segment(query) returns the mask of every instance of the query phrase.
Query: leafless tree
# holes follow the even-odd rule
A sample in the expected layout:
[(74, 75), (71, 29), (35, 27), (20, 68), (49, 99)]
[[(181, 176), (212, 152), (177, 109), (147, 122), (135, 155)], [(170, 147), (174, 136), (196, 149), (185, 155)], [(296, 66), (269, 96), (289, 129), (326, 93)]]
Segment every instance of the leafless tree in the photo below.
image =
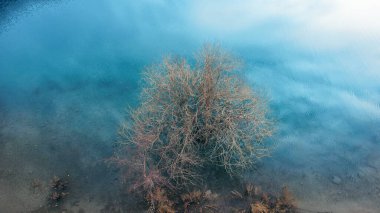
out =
[(192, 185), (203, 179), (202, 168), (209, 167), (221, 167), (229, 174), (233, 176), (249, 168), (254, 164), (255, 160), (265, 155), (267, 150), (264, 139), (272, 134), (272, 123), (268, 116), (268, 107), (264, 98), (253, 90), (241, 79), (236, 71), (239, 64), (238, 60), (215, 45), (206, 45), (197, 56), (193, 67), (184, 59), (178, 59), (167, 58), (160, 64), (147, 67), (143, 75), (144, 87), (140, 95), (140, 106), (130, 110), (128, 118), (120, 128), (120, 146), (125, 155), (120, 154), (117, 158), (125, 170), (128, 177), (134, 176), (132, 189), (141, 189), (151, 194), (157, 186), (172, 189), (178, 189)]

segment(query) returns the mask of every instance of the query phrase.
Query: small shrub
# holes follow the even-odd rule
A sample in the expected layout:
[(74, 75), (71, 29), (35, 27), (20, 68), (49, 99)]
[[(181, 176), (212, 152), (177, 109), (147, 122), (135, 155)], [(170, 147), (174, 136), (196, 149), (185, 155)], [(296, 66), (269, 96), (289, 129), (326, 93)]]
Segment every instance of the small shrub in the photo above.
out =
[(175, 59), (167, 58), (160, 64), (148, 67), (145, 71), (143, 77), (144, 86), (140, 95), (140, 105), (136, 108), (130, 110), (128, 118), (120, 128), (120, 154), (114, 158), (120, 161), (126, 176), (126, 180), (131, 182), (132, 189), (152, 193), (158, 188), (174, 189), (178, 190), (194, 185), (205, 178), (205, 168), (222, 168), (227, 174), (234, 176), (251, 167), (257, 158), (264, 156), (267, 150), (263, 140), (272, 134), (272, 126), (267, 114), (268, 108), (263, 98), (255, 92), (240, 79), (237, 72), (238, 61), (234, 58), (216, 46), (208, 45), (199, 53), (193, 67), (184, 59)]

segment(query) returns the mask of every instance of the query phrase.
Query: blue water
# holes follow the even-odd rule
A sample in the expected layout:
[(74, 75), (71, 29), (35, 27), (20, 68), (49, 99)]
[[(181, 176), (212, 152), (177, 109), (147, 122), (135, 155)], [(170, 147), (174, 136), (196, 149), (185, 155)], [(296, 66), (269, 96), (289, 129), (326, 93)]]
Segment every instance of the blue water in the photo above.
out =
[(45, 202), (46, 190), (30, 190), (30, 183), (35, 180), (47, 181), (54, 175), (69, 175), (72, 180), (71, 203), (80, 203), (67, 207), (75, 210), (81, 208), (89, 212), (96, 212), (116, 196), (118, 188), (117, 171), (111, 171), (101, 162), (113, 154), (117, 128), (124, 118), (126, 105), (137, 105), (141, 69), (169, 54), (190, 57), (206, 42), (216, 42), (243, 60), (245, 78), (253, 87), (262, 89), (269, 97), (272, 113), (278, 123), (275, 136), (271, 139), (276, 145), (271, 157), (260, 160), (257, 172), (246, 177), (273, 191), (287, 184), (302, 208), (317, 211), (348, 212), (380, 212), (380, 130), (380, 17), (376, 12), (380, 7), (375, 1), (300, 1), (296, 0), (274, 1), (194, 1), (146, 0), (140, 1), (72, 0), (68, 1), (16, 1), (1, 11), (0, 35), (0, 208), (5, 212), (18, 212), (34, 210)]

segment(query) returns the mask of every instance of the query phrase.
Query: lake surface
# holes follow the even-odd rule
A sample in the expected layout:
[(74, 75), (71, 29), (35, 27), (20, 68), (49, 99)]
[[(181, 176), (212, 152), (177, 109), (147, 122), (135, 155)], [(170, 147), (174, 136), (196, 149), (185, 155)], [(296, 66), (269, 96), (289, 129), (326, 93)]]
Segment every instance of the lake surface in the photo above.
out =
[(140, 88), (141, 70), (147, 65), (158, 62), (166, 55), (178, 55), (189, 58), (206, 42), (216, 42), (245, 62), (242, 73), (249, 84), (264, 91), (269, 96), (272, 115), (277, 120), (276, 133), (270, 140), (276, 144), (270, 157), (261, 160), (256, 171), (246, 177), (265, 188), (274, 191), (286, 185), (296, 198), (300, 208), (316, 212), (380, 212), (380, 98), (380, 15), (380, 3), (373, 0), (353, 1), (304, 1), (296, 0), (274, 1), (215, 1), (186, 1), (158, 0), (126, 1), (118, 0), (22, 1), (0, 2), (0, 207), (0, 212), (30, 212), (38, 209), (45, 204), (50, 179), (55, 175), (67, 177), (70, 181), (70, 195), (65, 203), (67, 209), (73, 211), (98, 212), (110, 203), (120, 200), (118, 172), (105, 164), (104, 160), (112, 156), (117, 135), (117, 128), (124, 119), (126, 106), (138, 104), (138, 92)]

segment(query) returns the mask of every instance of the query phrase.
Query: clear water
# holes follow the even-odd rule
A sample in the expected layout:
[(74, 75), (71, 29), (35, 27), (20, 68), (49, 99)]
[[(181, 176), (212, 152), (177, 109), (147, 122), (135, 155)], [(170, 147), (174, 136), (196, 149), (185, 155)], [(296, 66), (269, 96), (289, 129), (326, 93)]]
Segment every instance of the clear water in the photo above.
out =
[[(39, 208), (46, 200), (46, 186), (53, 175), (69, 175), (71, 182), (71, 193), (66, 207), (74, 211), (99, 212), (107, 203), (117, 200), (119, 182), (117, 172), (104, 166), (103, 160), (112, 155), (118, 125), (123, 119), (126, 104), (136, 104), (141, 69), (168, 54), (190, 57), (204, 42), (217, 42), (244, 60), (246, 78), (251, 84), (263, 89), (270, 96), (273, 115), (278, 120), (277, 135), (271, 139), (278, 144), (271, 157), (260, 161), (257, 172), (247, 177), (269, 189), (277, 189), (286, 184), (294, 194), (301, 208), (314, 211), (345, 212), (380, 212), (380, 91), (380, 30), (379, 3), (373, 0), (351, 1), (304, 1), (296, 0), (274, 1), (199, 1), (144, 0), (140, 1), (73, 0), (69, 1), (2, 1), (0, 31), (0, 212), (28, 212)], [(31, 187), (33, 182), (41, 182), (43, 187)]]

